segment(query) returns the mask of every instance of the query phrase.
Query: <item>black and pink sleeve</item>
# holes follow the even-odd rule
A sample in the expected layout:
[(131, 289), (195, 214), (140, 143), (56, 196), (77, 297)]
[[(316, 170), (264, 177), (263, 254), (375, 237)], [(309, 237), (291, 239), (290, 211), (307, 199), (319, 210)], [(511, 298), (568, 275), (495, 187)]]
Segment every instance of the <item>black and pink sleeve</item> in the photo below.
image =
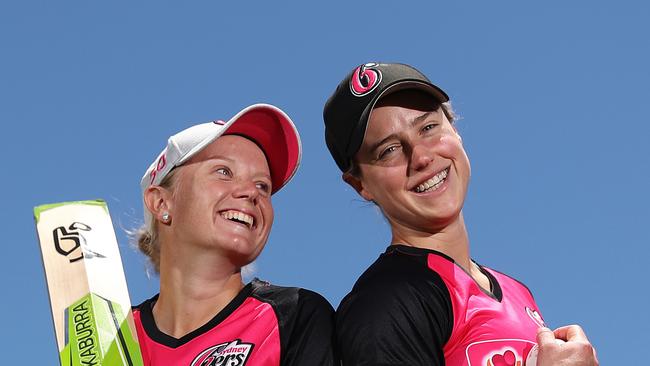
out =
[(281, 347), (281, 366), (299, 366), (316, 365), (331, 366), (340, 364), (334, 348), (334, 310), (327, 300), (320, 295), (312, 291), (299, 288), (271, 286), (264, 291), (256, 291), (256, 297), (259, 296), (272, 305), (278, 317), (278, 321)]
[(337, 345), (344, 366), (352, 366), (445, 365), (443, 348), (451, 333), (453, 326), (453, 316), (449, 294), (442, 280), (437, 274), (414, 262), (412, 258), (379, 258), (359, 280), (352, 291), (342, 302), (336, 313)]

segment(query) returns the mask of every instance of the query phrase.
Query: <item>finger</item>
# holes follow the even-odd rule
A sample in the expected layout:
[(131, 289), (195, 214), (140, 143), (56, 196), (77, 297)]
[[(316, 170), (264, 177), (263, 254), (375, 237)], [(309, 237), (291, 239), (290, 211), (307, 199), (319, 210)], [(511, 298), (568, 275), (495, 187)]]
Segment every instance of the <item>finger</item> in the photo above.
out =
[(567, 341), (580, 341), (589, 342), (587, 337), (583, 330), (580, 326), (576, 325), (571, 325), (567, 326), (564, 326), (556, 329), (554, 332), (555, 337)]
[(548, 328), (544, 327), (540, 327), (537, 331), (537, 342), (540, 347), (544, 345), (550, 344), (554, 344), (555, 342), (555, 336), (553, 331)]

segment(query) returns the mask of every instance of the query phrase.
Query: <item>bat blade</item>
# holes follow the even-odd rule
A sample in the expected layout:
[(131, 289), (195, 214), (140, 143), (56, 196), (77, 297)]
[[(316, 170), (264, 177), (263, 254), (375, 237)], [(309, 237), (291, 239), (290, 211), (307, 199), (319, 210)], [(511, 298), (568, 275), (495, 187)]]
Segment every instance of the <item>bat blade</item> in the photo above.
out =
[(131, 312), (131, 305), (116, 237), (106, 203), (101, 200), (56, 203), (34, 207), (34, 213), (45, 273), (61, 365), (70, 366), (82, 365), (141, 366), (143, 363)]

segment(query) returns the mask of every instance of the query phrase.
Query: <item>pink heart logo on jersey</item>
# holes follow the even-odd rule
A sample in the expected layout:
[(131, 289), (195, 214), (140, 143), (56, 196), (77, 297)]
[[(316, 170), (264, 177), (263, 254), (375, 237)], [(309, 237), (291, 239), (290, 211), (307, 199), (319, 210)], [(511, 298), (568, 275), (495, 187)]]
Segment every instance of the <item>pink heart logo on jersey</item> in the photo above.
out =
[(519, 366), (521, 363), (516, 360), (516, 356), (515, 355), (512, 351), (508, 350), (502, 355), (500, 354), (496, 354), (491, 357), (491, 362), (493, 366)]
[(466, 350), (468, 365), (473, 366), (522, 366), (524, 357), (536, 345), (532, 341), (512, 339), (505, 339), (501, 340), (491, 340), (476, 342), (469, 345)]

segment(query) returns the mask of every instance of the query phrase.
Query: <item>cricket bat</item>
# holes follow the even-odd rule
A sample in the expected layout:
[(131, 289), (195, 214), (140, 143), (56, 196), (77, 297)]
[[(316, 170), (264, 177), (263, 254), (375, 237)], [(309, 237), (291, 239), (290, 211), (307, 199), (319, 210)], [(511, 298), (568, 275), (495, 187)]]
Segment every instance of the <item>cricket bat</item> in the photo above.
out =
[(142, 358), (131, 311), (131, 305), (116, 237), (106, 203), (100, 200), (48, 204), (35, 207), (34, 213), (48, 290), (61, 366), (94, 365), (117, 366), (143, 366)]

